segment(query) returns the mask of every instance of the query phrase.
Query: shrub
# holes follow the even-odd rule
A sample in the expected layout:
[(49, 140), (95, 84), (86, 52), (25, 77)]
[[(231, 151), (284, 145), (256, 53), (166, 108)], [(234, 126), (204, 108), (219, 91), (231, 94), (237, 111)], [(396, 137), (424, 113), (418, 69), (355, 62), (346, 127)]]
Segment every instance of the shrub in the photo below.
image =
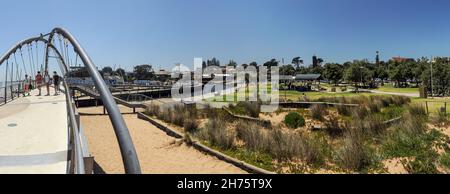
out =
[(299, 156), (301, 160), (310, 165), (312, 165), (319, 166), (323, 164), (325, 159), (325, 150), (323, 150), (326, 145), (324, 144), (327, 144), (327, 140), (321, 141), (315, 138), (307, 136), (303, 136), (299, 135), (296, 137), (300, 139), (297, 140), (300, 144)]
[(177, 112), (173, 112), (172, 115), (171, 123), (181, 127), (183, 127), (184, 123), (186, 119), (185, 118), (186, 114), (183, 113), (185, 112), (178, 112), (178, 110), (176, 109), (173, 110), (177, 110)]
[(415, 116), (409, 112), (405, 114), (404, 113), (402, 120), (402, 121), (400, 124), (402, 129), (415, 136), (418, 135), (422, 135), (426, 130), (426, 118)]
[(407, 107), (408, 112), (413, 116), (424, 117), (428, 116), (427, 115), (427, 113), (424, 107), (420, 105), (416, 105), (418, 104), (414, 105), (411, 105)]
[(349, 128), (345, 135), (345, 139), (343, 147), (338, 151), (337, 156), (338, 163), (342, 168), (355, 171), (360, 171), (368, 167), (371, 163), (371, 159), (367, 149), (364, 143), (362, 131), (357, 128)]
[(259, 117), (261, 110), (261, 106), (260, 102), (239, 102), (237, 106), (238, 107), (243, 107), (245, 111), (246, 114), (251, 117), (258, 118), (260, 118)]
[(211, 105), (207, 104), (203, 110), (202, 113), (203, 113), (202, 116), (204, 118), (211, 118), (211, 119), (219, 117), (218, 116), (218, 110), (217, 112), (216, 108), (211, 107)]
[(300, 148), (298, 139), (292, 134), (284, 133), (280, 130), (272, 130), (274, 131), (270, 131), (268, 142), (269, 146), (268, 147), (268, 152), (273, 156), (279, 161), (283, 161), (288, 160), (294, 157), (294, 156), (298, 156), (300, 152)]
[(217, 119), (213, 119), (208, 121), (208, 122), (205, 126), (206, 133), (205, 135), (212, 145), (214, 145), (224, 149), (229, 149), (233, 147), (234, 143), (234, 134), (231, 134), (226, 131), (226, 124), (222, 121)]
[(450, 169), (450, 154), (446, 153), (442, 155), (440, 159), (440, 164), (444, 167), (448, 169)]
[(392, 103), (393, 105), (393, 101), (392, 97), (382, 97), (384, 98), (380, 98), (381, 103), (382, 101), (383, 107), (389, 107)]
[(448, 125), (449, 121), (448, 116), (445, 110), (446, 109), (441, 108), (441, 110), (440, 108), (437, 115), (434, 119), (434, 123), (440, 126), (444, 126)]
[(392, 100), (395, 105), (400, 106), (407, 104), (411, 102), (411, 99), (409, 97), (403, 96), (392, 96)]
[(262, 128), (256, 124), (243, 121), (239, 121), (237, 125), (236, 126), (236, 134), (237, 138), (241, 139), (245, 144), (245, 147), (250, 150), (263, 152), (267, 150), (268, 143), (267, 141), (268, 139)]
[(290, 112), (285, 118), (285, 124), (290, 128), (294, 129), (305, 126), (305, 119), (299, 113), (295, 112)]
[(371, 115), (367, 117), (366, 118), (364, 121), (364, 127), (366, 132), (371, 134), (372, 135), (381, 135), (385, 131), (386, 127), (383, 120), (381, 116), (377, 115)]
[(369, 105), (367, 105), (371, 113), (377, 113), (381, 112), (381, 108), (383, 108), (383, 102), (382, 102), (379, 100), (374, 100), (376, 101), (372, 101), (367, 104)]
[(158, 116), (157, 114), (157, 118), (167, 123), (172, 123), (172, 109), (170, 108), (162, 108), (160, 112)]
[(186, 120), (185, 119), (183, 126), (185, 131), (190, 133), (194, 133), (198, 129), (199, 125), (197, 121), (192, 119), (193, 120), (190, 119)]
[(369, 115), (369, 111), (366, 106), (358, 106), (360, 107), (356, 107), (352, 109), (352, 118), (354, 119), (358, 119), (362, 120), (364, 118), (368, 115)]
[(343, 116), (350, 116), (352, 112), (351, 108), (348, 106), (342, 105), (340, 105), (336, 107), (339, 114)]
[(339, 121), (337, 117), (331, 116), (328, 121), (325, 122), (325, 129), (327, 133), (327, 134), (334, 138), (342, 135), (344, 131), (344, 129), (340, 126)]
[(324, 120), (324, 116), (327, 112), (326, 108), (322, 105), (313, 105), (310, 109), (311, 113), (311, 117), (316, 120), (322, 121)]
[(437, 159), (438, 155), (436, 152), (424, 152), (419, 155), (415, 157), (412, 161), (403, 161), (403, 164), (406, 170), (411, 174), (435, 174), (439, 173), (435, 164), (436, 164)]
[(147, 106), (146, 110), (146, 114), (152, 116), (156, 116), (160, 114), (160, 107), (157, 105), (152, 104), (148, 106)]

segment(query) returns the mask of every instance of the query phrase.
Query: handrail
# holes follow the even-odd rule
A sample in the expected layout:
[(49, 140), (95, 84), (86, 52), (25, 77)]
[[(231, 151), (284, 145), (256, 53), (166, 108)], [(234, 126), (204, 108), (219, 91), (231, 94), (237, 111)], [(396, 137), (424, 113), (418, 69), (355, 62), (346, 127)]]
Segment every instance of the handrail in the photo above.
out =
[[(10, 57), (13, 54), (24, 45), (39, 41), (44, 42), (47, 46), (45, 53), (45, 70), (48, 70), (49, 49), (53, 49), (60, 59), (63, 59), (59, 51), (53, 46), (52, 42), (54, 34), (59, 34), (69, 41), (73, 47), (75, 51), (80, 57), (84, 64), (87, 68), (102, 99), (103, 103), (109, 114), (119, 145), (126, 173), (131, 174), (140, 174), (141, 172), (139, 161), (128, 129), (116, 103), (114, 98), (108, 88), (106, 84), (90, 58), (75, 38), (66, 30), (62, 28), (54, 28), (51, 33), (37, 37), (33, 37), (19, 42), (6, 52), (0, 59), (0, 66), (5, 61), (7, 61)], [(62, 70), (64, 73), (68, 72), (68, 66), (61, 60), (63, 64)], [(48, 36), (48, 39), (44, 38)]]
[[(102, 99), (104, 105), (109, 114), (108, 114), (112, 123), (119, 145), (126, 174), (140, 174), (141, 170), (139, 162), (135, 148), (127, 126), (117, 105), (114, 98), (108, 88), (108, 87), (92, 61), (85, 51), (74, 37), (67, 30), (58, 27), (53, 29), (51, 33), (48, 41), (51, 42), (55, 34), (59, 34), (69, 41), (74, 48), (75, 52), (79, 55), (84, 64), (87, 68)], [(47, 59), (46, 61), (45, 68), (48, 69)], [(48, 57), (46, 55), (46, 60)]]
[(74, 153), (75, 158), (72, 158), (72, 164), (70, 164), (74, 167), (76, 175), (77, 174), (85, 174), (85, 167), (82, 149), (79, 132), (80, 129), (75, 116), (75, 108), (73, 107), (74, 103), (72, 103), (73, 99), (70, 96), (70, 89), (65, 81), (65, 79), (62, 80), (65, 90), (66, 100), (67, 106), (70, 126), (72, 134), (72, 146)]

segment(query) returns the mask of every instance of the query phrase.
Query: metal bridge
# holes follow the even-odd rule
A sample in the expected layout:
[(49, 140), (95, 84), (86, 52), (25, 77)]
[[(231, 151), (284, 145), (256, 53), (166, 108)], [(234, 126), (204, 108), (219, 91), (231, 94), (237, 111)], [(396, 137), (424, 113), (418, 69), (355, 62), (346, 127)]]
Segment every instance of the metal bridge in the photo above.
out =
[[(0, 109), (0, 173), (23, 173), (27, 174), (40, 173), (60, 173), (88, 174), (93, 173), (93, 160), (89, 152), (82, 125), (75, 105), (74, 90), (80, 91), (87, 95), (101, 100), (108, 113), (118, 141), (126, 173), (133, 174), (141, 173), (138, 157), (128, 130), (117, 104), (123, 104), (129, 107), (139, 108), (143, 106), (139, 101), (148, 100), (144, 95), (130, 93), (128, 98), (124, 100), (113, 96), (110, 90), (91, 59), (71, 33), (63, 28), (55, 28), (49, 33), (26, 39), (17, 43), (0, 58), (0, 66), (5, 68), (5, 79), (1, 88), (0, 95), (1, 104)], [(37, 96), (37, 90), (31, 91), (31, 96), (22, 98), (24, 89), (23, 82), (25, 73), (33, 78), (39, 70), (43, 73), (49, 71), (49, 59), (55, 59), (62, 74), (62, 91), (64, 95), (54, 96)], [(94, 85), (89, 87), (67, 83), (70, 68), (80, 64), (86, 66)], [(42, 86), (42, 93), (46, 95), (46, 89)]]

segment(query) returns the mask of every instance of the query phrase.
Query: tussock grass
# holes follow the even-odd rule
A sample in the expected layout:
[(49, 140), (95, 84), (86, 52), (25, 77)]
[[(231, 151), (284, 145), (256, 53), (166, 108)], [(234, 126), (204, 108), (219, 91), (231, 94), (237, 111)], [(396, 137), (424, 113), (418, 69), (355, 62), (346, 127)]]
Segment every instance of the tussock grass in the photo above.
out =
[(314, 105), (310, 108), (311, 116), (312, 118), (316, 120), (323, 121), (324, 119), (324, 115), (328, 114), (327, 113), (326, 107), (323, 106), (325, 105)]
[(238, 104), (236, 105), (231, 104), (229, 105), (229, 109), (235, 114), (247, 116), (255, 118), (259, 118), (259, 116), (261, 112), (261, 102), (250, 102), (246, 101), (244, 102), (238, 102)]
[(450, 125), (449, 124), (449, 117), (446, 112), (445, 109), (440, 109), (438, 112), (438, 114), (432, 118), (433, 123), (437, 125), (438, 126), (442, 126), (442, 127)]
[(205, 133), (203, 134), (204, 138), (205, 139), (209, 140), (212, 145), (219, 147), (223, 149), (230, 149), (234, 147), (235, 138), (235, 134), (226, 130), (226, 125), (222, 120), (216, 119), (211, 119), (213, 120), (209, 120), (204, 129)]
[(344, 144), (337, 152), (337, 164), (341, 167), (348, 170), (355, 171), (361, 171), (365, 169), (372, 164), (372, 160), (370, 154), (364, 142), (364, 135), (362, 130), (358, 127), (349, 127), (346, 131), (344, 138)]
[(418, 104), (415, 105), (411, 105), (407, 107), (407, 111), (413, 116), (416, 116), (422, 118), (427, 117), (427, 113), (424, 107), (420, 105), (416, 105)]
[(239, 121), (236, 126), (236, 134), (238, 139), (240, 139), (245, 142), (245, 144), (246, 148), (250, 150), (262, 152), (266, 151), (269, 145), (268, 144), (268, 137), (264, 130), (258, 125), (257, 124), (244, 121)]
[(325, 130), (330, 137), (335, 138), (342, 136), (344, 132), (344, 128), (340, 126), (338, 117), (332, 116), (325, 122)]
[(386, 130), (386, 126), (384, 123), (383, 118), (379, 115), (372, 114), (365, 118), (364, 123), (364, 128), (366, 133), (373, 136), (379, 136), (383, 134)]
[(152, 116), (156, 116), (160, 114), (160, 107), (157, 105), (152, 104), (148, 106), (147, 106), (146, 110), (146, 114)]

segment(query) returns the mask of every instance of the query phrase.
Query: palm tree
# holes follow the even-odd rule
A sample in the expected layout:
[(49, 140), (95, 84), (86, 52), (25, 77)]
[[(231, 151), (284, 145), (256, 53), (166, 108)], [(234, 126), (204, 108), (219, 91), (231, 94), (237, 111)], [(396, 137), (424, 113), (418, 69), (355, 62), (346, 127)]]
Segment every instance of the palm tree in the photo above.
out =
[(304, 62), (301, 58), (302, 57), (296, 57), (292, 60), (292, 64), (295, 64), (297, 69), (299, 69), (301, 64), (305, 63)]

